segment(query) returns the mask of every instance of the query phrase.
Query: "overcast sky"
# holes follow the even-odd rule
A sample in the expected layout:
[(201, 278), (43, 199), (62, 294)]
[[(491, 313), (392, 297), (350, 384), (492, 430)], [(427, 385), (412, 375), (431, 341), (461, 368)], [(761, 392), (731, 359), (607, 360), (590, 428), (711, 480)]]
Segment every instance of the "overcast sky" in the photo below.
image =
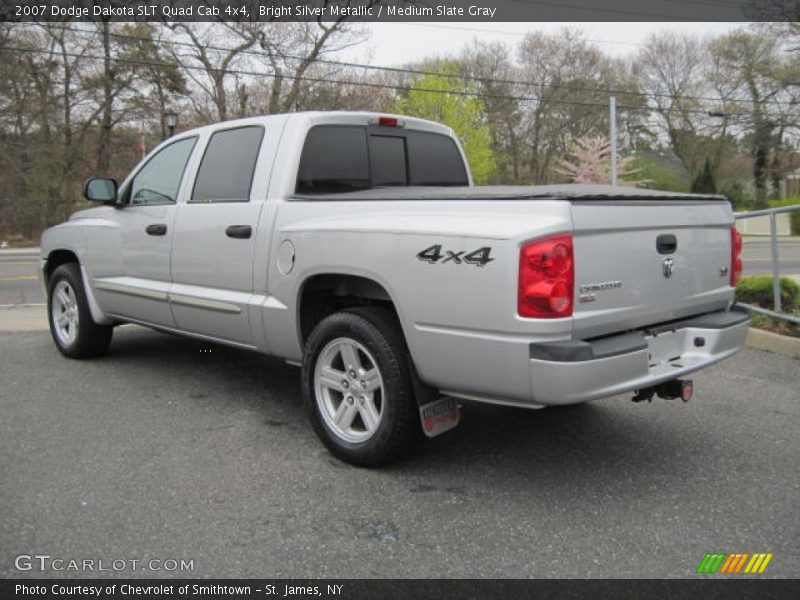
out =
[(636, 51), (638, 46), (650, 33), (667, 30), (703, 35), (717, 35), (745, 25), (741, 23), (647, 23), (641, 22), (605, 23), (595, 22), (545, 23), (483, 23), (454, 22), (448, 23), (377, 23), (368, 25), (372, 33), (368, 43), (347, 51), (343, 56), (350, 60), (385, 66), (398, 65), (434, 55), (441, 56), (457, 53), (474, 38), (489, 41), (498, 41), (515, 46), (528, 31), (554, 32), (566, 26), (578, 28), (584, 31), (589, 39), (595, 41), (599, 47), (611, 54), (623, 55)]

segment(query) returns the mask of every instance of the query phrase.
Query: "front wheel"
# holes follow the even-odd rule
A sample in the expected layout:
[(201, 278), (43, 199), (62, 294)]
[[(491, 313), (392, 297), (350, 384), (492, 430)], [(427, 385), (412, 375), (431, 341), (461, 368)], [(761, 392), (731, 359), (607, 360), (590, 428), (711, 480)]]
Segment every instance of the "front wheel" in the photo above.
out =
[(49, 278), (48, 295), (48, 315), (51, 334), (58, 349), (63, 355), (72, 358), (88, 358), (104, 354), (108, 349), (113, 331), (113, 326), (99, 325), (93, 321), (83, 285), (78, 264), (68, 263), (57, 267)]
[(310, 336), (305, 348), (303, 363), (303, 393), (314, 429), (328, 449), (339, 458), (359, 466), (376, 466), (397, 458), (410, 449), (419, 435), (419, 423), (402, 334), (391, 311), (372, 307), (363, 307), (335, 313), (319, 323)]

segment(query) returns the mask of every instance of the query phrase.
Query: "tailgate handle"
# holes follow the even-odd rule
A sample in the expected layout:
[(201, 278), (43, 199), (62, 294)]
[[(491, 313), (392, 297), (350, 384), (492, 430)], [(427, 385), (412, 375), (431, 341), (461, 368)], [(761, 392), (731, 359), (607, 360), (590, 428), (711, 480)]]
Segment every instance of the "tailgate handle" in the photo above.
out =
[(658, 254), (673, 254), (677, 249), (677, 240), (675, 235), (671, 234), (663, 234), (658, 236), (656, 242)]

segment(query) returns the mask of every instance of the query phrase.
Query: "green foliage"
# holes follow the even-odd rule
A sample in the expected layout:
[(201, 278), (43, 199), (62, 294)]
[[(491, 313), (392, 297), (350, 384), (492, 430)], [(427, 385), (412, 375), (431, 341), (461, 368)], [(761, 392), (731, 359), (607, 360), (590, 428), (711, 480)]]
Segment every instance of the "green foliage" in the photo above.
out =
[(715, 181), (711, 166), (710, 160), (706, 158), (703, 170), (696, 176), (692, 182), (691, 189), (691, 193), (714, 194), (717, 192)]
[[(800, 236), (800, 211), (796, 211), (789, 214), (791, 235)], [(800, 197), (793, 197), (780, 200), (774, 200), (770, 202), (770, 207), (778, 207), (800, 205)]]
[[(744, 303), (757, 305), (763, 308), (773, 309), (773, 277), (769, 275), (743, 276), (736, 288), (736, 300)], [(781, 303), (784, 311), (792, 311), (800, 307), (800, 287), (793, 279), (786, 277), (780, 277), (781, 289)]]
[(723, 186), (720, 193), (729, 199), (734, 209), (735, 210), (740, 211), (751, 210), (752, 199), (742, 183), (740, 182), (731, 182)]
[(474, 181), (478, 184), (484, 184), (495, 171), (496, 165), (495, 158), (492, 148), (492, 138), (486, 121), (483, 102), (479, 99), (471, 96), (442, 93), (440, 92), (464, 92), (464, 84), (452, 67), (444, 70), (453, 73), (445, 76), (427, 75), (416, 78), (411, 85), (411, 90), (404, 96), (397, 99), (394, 109), (397, 113), (436, 121), (451, 127), (461, 142), (468, 160)]
[(669, 163), (668, 161), (662, 160), (657, 156), (638, 156), (632, 166), (638, 170), (637, 176), (648, 183), (644, 187), (652, 189), (681, 192), (689, 192), (689, 179), (685, 169), (678, 164)]

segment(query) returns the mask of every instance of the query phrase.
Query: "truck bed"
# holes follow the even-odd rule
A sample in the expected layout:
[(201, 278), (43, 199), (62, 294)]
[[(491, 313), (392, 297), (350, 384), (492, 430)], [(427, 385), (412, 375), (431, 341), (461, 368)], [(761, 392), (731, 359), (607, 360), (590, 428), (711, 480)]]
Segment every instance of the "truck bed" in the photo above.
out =
[(548, 200), (559, 199), (579, 201), (627, 201), (638, 200), (724, 202), (726, 197), (716, 195), (692, 194), (651, 190), (621, 186), (574, 184), (557, 184), (538, 186), (479, 186), (435, 187), (413, 186), (375, 188), (350, 192), (327, 194), (297, 194), (291, 197), (295, 200), (332, 201), (368, 201), (469, 200), (474, 201), (497, 200)]

